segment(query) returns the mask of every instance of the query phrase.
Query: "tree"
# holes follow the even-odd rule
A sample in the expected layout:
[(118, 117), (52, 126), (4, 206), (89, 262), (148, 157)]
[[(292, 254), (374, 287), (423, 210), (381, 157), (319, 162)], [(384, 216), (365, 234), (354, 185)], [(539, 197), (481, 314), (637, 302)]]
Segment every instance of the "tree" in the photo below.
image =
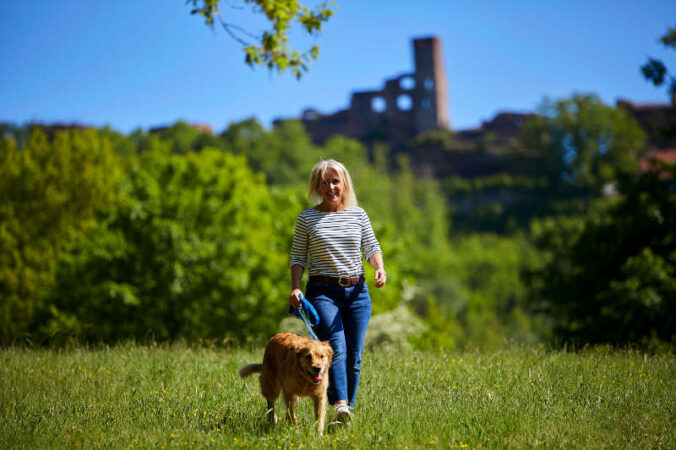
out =
[(194, 151), (200, 151), (206, 147), (223, 149), (222, 140), (210, 132), (198, 128), (183, 121), (178, 121), (171, 126), (149, 133), (155, 136), (164, 143), (169, 145), (173, 153), (185, 154)]
[[(653, 58), (649, 58), (647, 63), (642, 66), (641, 71), (644, 77), (656, 86), (661, 86), (666, 83), (668, 92), (671, 98), (672, 104), (676, 104), (676, 77), (668, 72), (668, 70), (663, 62)], [(676, 28), (672, 27), (668, 27), (666, 32), (660, 39), (663, 45), (668, 48), (676, 49)]]
[[(323, 23), (333, 16), (333, 2), (328, 1), (318, 4), (315, 8), (311, 9), (297, 0), (279, 0), (275, 1), (261, 0), (243, 0), (244, 3), (250, 5), (255, 12), (264, 14), (271, 26), (260, 35), (256, 35), (232, 23), (221, 15), (220, 4), (225, 3), (218, 0), (186, 0), (194, 6), (190, 14), (198, 14), (204, 17), (206, 25), (213, 26), (216, 19), (231, 37), (241, 44), (245, 53), (245, 62), (250, 66), (258, 65), (265, 66), (271, 70), (276, 69), (279, 74), (289, 69), (293, 75), (300, 79), (303, 73), (308, 70), (308, 64), (317, 59), (319, 52), (319, 47), (314, 45), (304, 53), (290, 47), (288, 35), (290, 26), (295, 22), (309, 35), (317, 35), (321, 30)], [(258, 43), (252, 44), (252, 40)]]
[(302, 123), (296, 120), (285, 121), (275, 126), (270, 132), (266, 132), (260, 124), (254, 119), (250, 119), (232, 124), (221, 135), (225, 147), (236, 154), (242, 154), (246, 156), (253, 170), (264, 174), (269, 185), (282, 185), (305, 184), (311, 168), (322, 154), (316, 151)]
[(113, 150), (111, 142), (95, 130), (73, 131), (57, 131), (50, 140), (41, 128), (35, 128), (30, 134), (24, 146), (18, 146), (13, 137), (0, 138), (0, 338), (7, 343), (31, 330), (38, 315), (46, 308), (43, 296), (46, 288), (52, 281), (64, 248), (74, 236), (90, 231), (95, 225), (97, 211), (115, 202), (115, 186), (121, 171), (120, 163)]
[(40, 321), (40, 332), (47, 337), (59, 332), (94, 341), (150, 337), (161, 340), (183, 337), (190, 339), (231, 337), (245, 339), (271, 335), (286, 312), (285, 302), (288, 279), (288, 256), (295, 214), (300, 208), (296, 197), (287, 192), (269, 192), (261, 175), (252, 173), (244, 158), (213, 149), (182, 155), (159, 151), (143, 153), (138, 166), (131, 170), (120, 184), (120, 202), (102, 213), (99, 226), (90, 234), (72, 242), (65, 257), (61, 258), (55, 280), (46, 296), (50, 309)]
[(520, 139), (522, 146), (541, 159), (543, 171), (549, 177), (551, 185), (561, 189), (572, 188), (583, 190), (592, 195), (598, 195), (605, 184), (611, 182), (621, 175), (637, 173), (638, 168), (637, 157), (645, 142), (645, 135), (633, 117), (623, 109), (604, 105), (596, 95), (576, 95), (569, 99), (553, 102), (545, 101), (541, 107), (540, 115), (530, 118), (524, 124)]
[(609, 206), (594, 209), (585, 217), (551, 218), (534, 223), (532, 233), (537, 246), (549, 256), (543, 267), (527, 274), (527, 283), (533, 287), (533, 303), (554, 320), (557, 335), (567, 340), (592, 343), (607, 342), (618, 344), (654, 339), (676, 342), (676, 192), (672, 183), (676, 176), (676, 168), (672, 167), (662, 172), (652, 172), (636, 177), (626, 177), (621, 184), (622, 198)]

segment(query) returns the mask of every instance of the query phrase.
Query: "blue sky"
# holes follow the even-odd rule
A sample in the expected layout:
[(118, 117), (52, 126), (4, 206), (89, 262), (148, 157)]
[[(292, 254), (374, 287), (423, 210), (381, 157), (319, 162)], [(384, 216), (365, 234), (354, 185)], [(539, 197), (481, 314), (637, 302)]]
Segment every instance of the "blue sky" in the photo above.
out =
[[(614, 104), (619, 97), (642, 103), (667, 102), (666, 92), (647, 83), (638, 71), (649, 55), (660, 58), (676, 72), (676, 52), (665, 49), (657, 40), (669, 24), (676, 27), (676, 0), (466, 1), (440, 0), (420, 1), (336, 0), (339, 9), (318, 38), (307, 38), (294, 30), (291, 37), (301, 50), (316, 43), (321, 47), (320, 58), (301, 80), (244, 65), (241, 47), (220, 29), (209, 30), (198, 17), (189, 15), (190, 6), (183, 0), (36, 0), (29, 2), (0, 0), (0, 120), (21, 124), (28, 121), (84, 123), (97, 126), (108, 125), (123, 132), (186, 120), (210, 124), (218, 132), (234, 121), (255, 117), (267, 127), (275, 117), (297, 117), (306, 106), (328, 113), (347, 106), (352, 90), (380, 89), (386, 79), (413, 70), (411, 38), (432, 35), (441, 37), (448, 81), (451, 124), (454, 129), (474, 128), (500, 111), (534, 111), (545, 96), (556, 99), (578, 92), (598, 94), (604, 102)], [(222, 9), (232, 21), (257, 33), (265, 25), (260, 16), (243, 9)]]

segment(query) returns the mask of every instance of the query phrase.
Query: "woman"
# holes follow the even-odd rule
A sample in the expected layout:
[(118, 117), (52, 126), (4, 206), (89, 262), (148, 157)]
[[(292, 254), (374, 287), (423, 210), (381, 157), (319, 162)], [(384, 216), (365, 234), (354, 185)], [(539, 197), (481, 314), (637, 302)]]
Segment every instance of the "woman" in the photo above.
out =
[(371, 302), (364, 279), (365, 273), (361, 257), (361, 248), (368, 262), (374, 267), (376, 287), (383, 287), (387, 280), (381, 250), (365, 210), (358, 207), (349, 173), (342, 164), (332, 159), (317, 163), (311, 172), (308, 199), (317, 206), (302, 212), (297, 220), (290, 259), (292, 291), (288, 301), (294, 309), (300, 307), (300, 282), (309, 256), (309, 279), (306, 289), (306, 297), (317, 310), (321, 321), (314, 329), (320, 339), (329, 341), (334, 353), (330, 370), (329, 403), (335, 406), (336, 421), (347, 424), (351, 418), (351, 410), (355, 402), (360, 375), (361, 358), (366, 330), (371, 314)]

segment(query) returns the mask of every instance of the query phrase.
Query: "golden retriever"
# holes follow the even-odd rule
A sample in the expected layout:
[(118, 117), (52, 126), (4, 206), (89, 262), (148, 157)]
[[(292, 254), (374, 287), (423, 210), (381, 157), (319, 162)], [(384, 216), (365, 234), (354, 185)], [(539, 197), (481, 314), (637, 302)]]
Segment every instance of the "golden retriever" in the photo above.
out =
[(244, 378), (254, 373), (260, 373), (260, 383), (262, 395), (267, 399), (268, 413), (268, 419), (273, 423), (278, 423), (274, 408), (274, 404), (281, 391), (284, 395), (284, 400), (287, 406), (288, 419), (295, 425), (296, 421), (295, 407), (300, 397), (308, 396), (313, 400), (315, 415), (318, 425), (318, 434), (322, 435), (325, 423), (328, 380), (328, 372), (333, 354), (333, 350), (328, 343), (313, 340), (291, 333), (280, 333), (272, 337), (267, 343), (262, 364), (250, 364), (241, 368), (238, 373)]

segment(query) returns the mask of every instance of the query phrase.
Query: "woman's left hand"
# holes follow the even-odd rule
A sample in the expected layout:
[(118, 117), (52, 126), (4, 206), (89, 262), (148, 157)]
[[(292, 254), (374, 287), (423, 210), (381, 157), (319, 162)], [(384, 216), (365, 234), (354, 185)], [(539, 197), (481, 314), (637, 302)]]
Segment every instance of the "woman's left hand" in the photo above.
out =
[(384, 286), (387, 280), (387, 275), (384, 269), (376, 269), (375, 274), (376, 288), (380, 288)]

